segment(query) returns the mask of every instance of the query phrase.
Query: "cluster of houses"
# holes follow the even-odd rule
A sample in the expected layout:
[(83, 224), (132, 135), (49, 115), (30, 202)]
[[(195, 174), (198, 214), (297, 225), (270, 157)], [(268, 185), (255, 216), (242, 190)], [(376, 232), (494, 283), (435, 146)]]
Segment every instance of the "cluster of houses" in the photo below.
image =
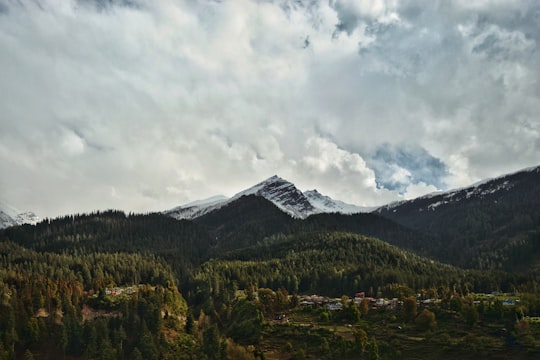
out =
[[(317, 307), (324, 306), (330, 311), (338, 311), (343, 309), (343, 303), (341, 298), (332, 298), (316, 295), (306, 295), (300, 297), (300, 305), (305, 306)], [(360, 292), (355, 294), (354, 298), (348, 301), (353, 302), (358, 305), (365, 300), (369, 301), (370, 307), (374, 309), (383, 308), (396, 309), (402, 304), (396, 297), (390, 300), (381, 298), (366, 297), (364, 292)]]
[(121, 287), (107, 288), (105, 290), (105, 294), (108, 295), (115, 296), (124, 294), (128, 295), (132, 295), (136, 293), (137, 291), (136, 287), (132, 286), (128, 286), (130, 287), (122, 288)]
[[(352, 300), (348, 300), (358, 305), (365, 300), (369, 301), (370, 308), (376, 310), (376, 309), (385, 308), (392, 310), (396, 310), (400, 309), (403, 302), (396, 298), (390, 299), (367, 297), (365, 296), (365, 292), (357, 292)], [(310, 296), (305, 296), (301, 297), (301, 305), (308, 306), (325, 306), (328, 310), (332, 311), (343, 310), (343, 303), (341, 298), (329, 298), (317, 295), (312, 295)], [(417, 305), (424, 307), (429, 307), (430, 305), (440, 303), (442, 299), (421, 299), (421, 294), (417, 294)], [(520, 302), (520, 299), (510, 298), (506, 298), (502, 299), (502, 306), (514, 306)], [(514, 295), (512, 294), (488, 294), (487, 298), (493, 298), (497, 295)], [(479, 305), (481, 301), (476, 299), (473, 304)]]

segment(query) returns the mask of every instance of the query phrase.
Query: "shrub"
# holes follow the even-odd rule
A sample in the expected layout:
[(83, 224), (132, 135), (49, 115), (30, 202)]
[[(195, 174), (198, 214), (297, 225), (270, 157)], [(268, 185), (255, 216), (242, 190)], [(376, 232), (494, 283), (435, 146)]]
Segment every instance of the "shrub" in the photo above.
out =
[(416, 326), (417, 324), (418, 328), (424, 331), (428, 330), (432, 330), (436, 327), (435, 314), (429, 310), (428, 309), (424, 309), (418, 316), (415, 320)]

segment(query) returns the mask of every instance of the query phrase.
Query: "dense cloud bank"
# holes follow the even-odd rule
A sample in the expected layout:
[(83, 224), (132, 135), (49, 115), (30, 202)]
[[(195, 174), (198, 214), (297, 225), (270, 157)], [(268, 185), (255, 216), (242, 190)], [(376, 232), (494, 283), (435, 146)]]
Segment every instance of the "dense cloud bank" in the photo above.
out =
[(44, 216), (109, 208), (139, 211), (158, 210), (220, 193), (229, 195), (276, 173), (304, 189), (316, 187), (327, 195), (361, 205), (374, 205), (435, 190), (463, 186), (480, 179), (538, 164), (540, 157), (540, 57), (537, 47), (540, 35), (540, 3), (534, 0), (400, 1), (395, 0), (265, 1), (246, 0), (212, 1), (132, 1), (0, 0), (0, 197), (19, 208), (33, 210)]

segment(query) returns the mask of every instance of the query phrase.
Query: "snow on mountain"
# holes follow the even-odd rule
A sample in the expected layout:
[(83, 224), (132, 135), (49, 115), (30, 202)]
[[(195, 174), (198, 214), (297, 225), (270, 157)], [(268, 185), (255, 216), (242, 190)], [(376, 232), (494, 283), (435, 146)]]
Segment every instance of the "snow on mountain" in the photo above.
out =
[(284, 212), (294, 217), (302, 219), (314, 214), (325, 213), (338, 213), (347, 214), (371, 212), (381, 213), (386, 212), (394, 212), (402, 206), (413, 204), (421, 211), (432, 211), (445, 204), (472, 198), (481, 198), (509, 190), (513, 187), (518, 176), (525, 176), (529, 173), (540, 173), (540, 166), (526, 169), (496, 178), (482, 181), (465, 188), (456, 189), (444, 192), (439, 191), (410, 200), (402, 200), (378, 207), (362, 207), (346, 203), (321, 194), (316, 190), (302, 192), (295, 187), (295, 185), (275, 175), (249, 188), (238, 193), (230, 198), (219, 196), (186, 204), (164, 212), (166, 214), (177, 219), (194, 219), (224, 206), (246, 195), (254, 195), (263, 197), (273, 203)]
[(38, 216), (32, 212), (21, 212), (15, 208), (7, 204), (0, 202), (0, 229), (6, 228), (12, 226), (20, 225), (25, 224), (31, 224), (35, 225), (40, 220)]
[(222, 196), (210, 198), (205, 200), (197, 201), (183, 205), (165, 212), (164, 213), (177, 219), (193, 219), (220, 208), (244, 196), (251, 195), (261, 196), (270, 201), (283, 211), (293, 217), (303, 219), (313, 214), (331, 212), (336, 212), (348, 214), (360, 212), (366, 212), (370, 209), (363, 208), (332, 199), (319, 193), (315, 190), (303, 193), (293, 184), (275, 175), (251, 187), (236, 194), (229, 199)]
[(229, 198), (222, 195), (218, 195), (203, 200), (199, 200), (191, 202), (187, 204), (179, 206), (170, 210), (163, 212), (167, 215), (179, 220), (182, 219), (193, 219), (201, 216), (207, 213), (219, 208), (227, 203), (228, 203)]
[(5, 212), (1, 210), (0, 211), (0, 229), (6, 228), (8, 227), (17, 225), (15, 219), (10, 216)]
[(34, 225), (41, 221), (41, 220), (35, 213), (31, 212), (24, 212), (18, 214), (15, 219), (16, 221), (19, 225), (24, 224), (29, 224)]
[(363, 207), (351, 204), (349, 204), (339, 200), (335, 200), (327, 196), (320, 194), (317, 190), (313, 190), (305, 191), (304, 194), (312, 205), (321, 213), (333, 213), (352, 214), (356, 213), (369, 212), (375, 209), (374, 207)]
[(317, 212), (314, 206), (309, 201), (304, 194), (291, 183), (275, 175), (258, 184), (235, 195), (231, 200), (234, 200), (246, 195), (255, 195), (263, 197), (275, 204), (278, 208), (294, 217), (302, 219)]
[(414, 199), (398, 201), (377, 208), (373, 211), (380, 213), (383, 212), (395, 212), (398, 207), (413, 203), (418, 204), (418, 211), (433, 211), (446, 204), (459, 202), (464, 200), (477, 198), (478, 199), (484, 198), (491, 195), (495, 195), (503, 191), (510, 191), (520, 181), (519, 178), (530, 173), (540, 173), (540, 166), (520, 170), (517, 172), (503, 175), (499, 177), (482, 180), (467, 187), (449, 190), (444, 192), (439, 191), (422, 196)]
[(304, 218), (316, 212), (315, 209), (302, 193), (291, 183), (277, 176), (273, 176), (251, 187), (236, 194), (229, 199), (222, 197), (216, 197), (183, 205), (165, 212), (168, 215), (177, 219), (193, 219), (218, 209), (244, 196), (250, 195), (254, 195), (263, 197), (275, 204), (280, 209), (293, 217)]
[(185, 207), (202, 207), (214, 205), (220, 203), (229, 199), (229, 198), (223, 195), (216, 195), (218, 196), (213, 196), (209, 198), (201, 200), (197, 200), (183, 205)]

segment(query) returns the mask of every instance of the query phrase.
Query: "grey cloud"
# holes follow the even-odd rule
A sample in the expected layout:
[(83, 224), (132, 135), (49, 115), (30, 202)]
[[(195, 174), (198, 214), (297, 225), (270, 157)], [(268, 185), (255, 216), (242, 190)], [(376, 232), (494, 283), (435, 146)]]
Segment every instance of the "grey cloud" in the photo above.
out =
[(112, 9), (114, 7), (119, 7), (140, 8), (142, 1), (134, 0), (77, 0), (77, 3), (83, 6), (89, 6), (94, 7), (98, 10), (103, 11)]
[[(410, 183), (416, 184), (422, 182), (429, 185), (433, 185), (437, 188), (441, 189), (445, 188), (444, 180), (448, 175), (446, 166), (441, 160), (436, 158), (430, 154), (423, 148), (416, 145), (410, 144), (402, 146), (398, 144), (383, 144), (377, 148), (374, 154), (367, 159), (368, 164), (372, 166), (377, 176), (377, 183), (386, 188), (394, 190), (395, 189), (404, 192)], [(402, 179), (394, 177), (396, 170), (406, 171), (407, 177)]]
[(336, 25), (336, 32), (344, 32), (350, 36), (360, 25), (374, 21), (392, 11), (392, 6), (390, 1), (381, 1), (377, 0), (373, 1), (365, 1), (337, 0), (329, 2), (337, 14), (339, 21)]

